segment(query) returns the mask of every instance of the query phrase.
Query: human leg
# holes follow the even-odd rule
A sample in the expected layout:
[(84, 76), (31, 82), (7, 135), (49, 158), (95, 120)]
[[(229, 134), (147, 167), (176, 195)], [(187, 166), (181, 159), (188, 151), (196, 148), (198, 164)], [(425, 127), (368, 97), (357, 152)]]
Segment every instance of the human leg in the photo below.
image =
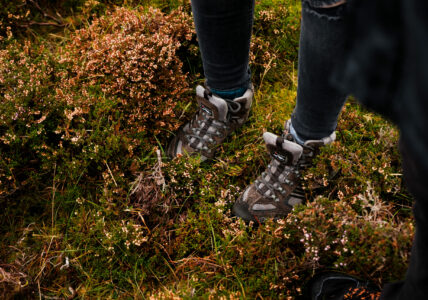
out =
[(230, 133), (240, 127), (247, 120), (252, 102), (253, 94), (248, 64), (252, 24), (253, 20), (254, 0), (192, 0), (192, 8), (206, 79), (206, 87), (198, 86), (196, 90), (196, 98), (200, 108), (191, 121), (178, 130), (167, 148), (167, 152), (170, 157), (175, 157), (182, 154), (200, 154), (203, 160), (213, 158), (216, 149)]
[(331, 7), (324, 8), (326, 1), (302, 1), (302, 19), (299, 52), (298, 89), (296, 106), (292, 115), (292, 125), (298, 136), (303, 140), (314, 139), (320, 139), (331, 134), (336, 128), (338, 116), (347, 97), (330, 83), (330, 77), (343, 56), (346, 37), (346, 27), (343, 20), (344, 6), (333, 3)]
[(212, 89), (220, 91), (226, 91), (244, 89), (244, 93), (250, 84), (249, 59), (250, 42), (252, 29), (254, 9), (254, 0), (192, 0), (192, 8), (203, 64), (205, 77), (207, 81), (207, 85)]
[[(343, 5), (337, 5), (340, 1), (330, 1), (326, 7), (326, 1), (317, 1), (302, 1), (302, 22), (299, 55), (299, 77), (297, 103), (291, 121), (287, 123), (284, 133), (279, 137), (270, 133), (265, 133), (264, 138), (272, 159), (266, 170), (244, 192), (235, 203), (233, 210), (234, 214), (248, 221), (262, 221), (268, 217), (278, 218), (287, 215), (295, 205), (303, 202), (305, 196), (300, 186), (300, 172), (309, 165), (321, 146), (331, 143), (335, 138), (334, 131), (336, 127), (338, 115), (346, 99), (346, 95), (337, 90), (330, 82), (330, 77), (344, 52), (344, 43), (346, 31), (343, 21)], [(312, 6), (314, 2), (316, 7)]]

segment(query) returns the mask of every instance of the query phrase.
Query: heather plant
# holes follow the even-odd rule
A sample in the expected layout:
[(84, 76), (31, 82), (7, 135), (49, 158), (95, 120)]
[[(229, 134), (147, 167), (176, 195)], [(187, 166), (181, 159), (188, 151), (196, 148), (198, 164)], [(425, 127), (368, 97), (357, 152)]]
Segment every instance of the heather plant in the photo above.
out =
[[(177, 130), (178, 119), (174, 113), (174, 109), (188, 89), (187, 75), (182, 73), (183, 64), (176, 52), (182, 47), (188, 47), (194, 34), (191, 24), (191, 19), (185, 12), (176, 11), (166, 16), (158, 10), (150, 10), (142, 14), (120, 8), (110, 15), (97, 19), (87, 28), (77, 31), (65, 48), (60, 58), (61, 62), (71, 65), (70, 72), (66, 74), (61, 89), (70, 93), (57, 96), (69, 99), (77, 98), (76, 92), (85, 95), (93, 94), (114, 99), (118, 105), (116, 113), (122, 118), (124, 123), (119, 125), (120, 129), (132, 133), (148, 133), (156, 135), (162, 131)], [(93, 100), (82, 97), (80, 106), (84, 107), (92, 104)], [(73, 115), (78, 117), (79, 113)]]
[(28, 184), (33, 188), (37, 189), (38, 181), (42, 173), (52, 169), (53, 164), (52, 159), (53, 152), (57, 152), (55, 142), (55, 131), (61, 112), (61, 104), (55, 101), (51, 91), (58, 80), (55, 72), (57, 64), (43, 47), (33, 48), (30, 42), (26, 42), (22, 47), (15, 42), (0, 52), (0, 93), (1, 97), (0, 110), (0, 151), (1, 155), (0, 182), (0, 195), (13, 193), (24, 184)]
[[(359, 109), (351, 110), (345, 109), (338, 125), (338, 134), (345, 142), (335, 142), (322, 156), (318, 157), (318, 164), (306, 176), (308, 180), (308, 189), (321, 191), (329, 185), (336, 188), (331, 192), (340, 199), (351, 199), (356, 206), (362, 205), (357, 196), (359, 190), (372, 189), (384, 199), (405, 207), (410, 205), (408, 197), (402, 182), (401, 173), (395, 171), (400, 165), (397, 142), (398, 138), (398, 131), (384, 122), (378, 115), (368, 115), (366, 111)], [(385, 151), (378, 151), (380, 146)]]
[[(193, 34), (189, 16), (180, 10), (167, 15), (153, 9), (145, 13), (123, 9), (118, 9), (111, 14), (95, 20), (92, 25), (73, 34), (68, 43), (55, 54), (50, 53), (43, 45), (33, 46), (28, 42), (22, 46), (15, 42), (1, 52), (0, 86), (2, 97), (1, 110), (2, 172), (0, 176), (2, 183), (2, 193), (10, 193), (28, 178), (32, 180), (40, 178), (41, 170), (53, 170), (58, 161), (58, 173), (63, 180), (100, 174), (91, 168), (100, 163), (106, 168), (106, 161), (120, 157), (129, 157), (147, 152), (158, 138), (163, 144), (170, 132), (178, 128), (179, 118), (175, 116), (176, 106), (188, 99), (188, 76), (182, 72), (183, 64), (176, 52), (182, 47), (189, 47)], [(131, 166), (127, 160), (121, 165), (122, 173)], [(26, 174), (19, 174), (27, 167)]]

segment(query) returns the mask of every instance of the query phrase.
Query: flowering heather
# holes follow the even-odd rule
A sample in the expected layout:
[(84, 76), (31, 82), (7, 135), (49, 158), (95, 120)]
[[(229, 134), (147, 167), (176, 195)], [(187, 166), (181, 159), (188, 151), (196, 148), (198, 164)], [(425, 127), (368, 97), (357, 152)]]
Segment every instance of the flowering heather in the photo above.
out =
[[(44, 171), (51, 170), (58, 167), (57, 173), (65, 180), (77, 172), (96, 178), (100, 176), (100, 172), (91, 171), (99, 162), (106, 169), (105, 160), (115, 160), (119, 157), (133, 157), (151, 149), (156, 140), (166, 141), (171, 131), (177, 129), (180, 121), (176, 114), (178, 104), (189, 102), (189, 77), (182, 71), (183, 63), (178, 55), (178, 50), (191, 56), (193, 52), (187, 51), (194, 36), (190, 15), (181, 10), (174, 11), (167, 15), (151, 7), (148, 11), (118, 8), (111, 13), (94, 20), (90, 26), (72, 33), (67, 43), (55, 49), (47, 49), (41, 44), (33, 45), (28, 41), (23, 45), (13, 41), (0, 52), (0, 148), (2, 152), (0, 175), (0, 194), (9, 194), (30, 183), (27, 179), (31, 178), (36, 189)], [(111, 167), (130, 171), (129, 161), (124, 165)]]
[(36, 49), (32, 48), (30, 42), (26, 42), (22, 47), (15, 43), (8, 45), (6, 49), (0, 51), (0, 185), (0, 195), (12, 193), (20, 187), (18, 186), (34, 173), (38, 173), (41, 163), (53, 152), (56, 145), (51, 144), (52, 139), (49, 139), (48, 134), (52, 134), (52, 126), (57, 123), (58, 115), (61, 105), (55, 101), (51, 93), (56, 83), (57, 78), (55, 74), (55, 63), (51, 56), (47, 54), (43, 46)]
[[(71, 37), (71, 42), (61, 51), (60, 62), (70, 64), (70, 72), (66, 74), (61, 89), (72, 93), (64, 95), (58, 95), (59, 100), (65, 97), (70, 104), (82, 93), (99, 97), (112, 97), (118, 104), (118, 112), (125, 122), (119, 127), (124, 131), (139, 132), (149, 131), (156, 134), (162, 131), (177, 129), (178, 123), (174, 110), (177, 104), (187, 91), (189, 87), (186, 75), (182, 71), (183, 64), (177, 54), (181, 46), (188, 45), (194, 34), (189, 16), (181, 11), (176, 11), (167, 16), (158, 10), (152, 9), (144, 13), (118, 8), (112, 14), (97, 19), (87, 28), (79, 30)], [(81, 98), (80, 106), (89, 107), (95, 99)], [(100, 89), (93, 93), (94, 87)], [(75, 113), (80, 115), (84, 111)]]

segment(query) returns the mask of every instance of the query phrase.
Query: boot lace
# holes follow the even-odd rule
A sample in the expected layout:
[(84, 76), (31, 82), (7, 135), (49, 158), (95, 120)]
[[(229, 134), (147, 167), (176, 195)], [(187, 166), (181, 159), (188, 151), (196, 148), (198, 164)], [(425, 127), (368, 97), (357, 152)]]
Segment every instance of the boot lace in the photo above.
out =
[[(279, 202), (280, 200), (275, 191), (279, 192), (281, 195), (285, 196), (287, 192), (280, 184), (285, 184), (291, 187), (295, 186), (298, 183), (289, 179), (290, 174), (294, 173), (299, 179), (301, 170), (309, 166), (311, 158), (313, 157), (313, 151), (312, 147), (302, 146), (306, 151), (303, 152), (296, 164), (292, 165), (287, 164), (286, 158), (277, 153), (271, 154), (271, 160), (266, 169), (255, 181), (255, 186), (259, 193), (265, 197), (271, 199), (276, 202)], [(294, 192), (293, 195), (299, 197), (305, 197), (300, 193)], [(283, 137), (289, 140), (292, 137), (283, 135)]]
[(263, 196), (271, 199), (275, 201), (275, 202), (279, 202), (280, 200), (277, 196), (276, 191), (285, 196), (287, 192), (280, 184), (286, 184), (292, 187), (295, 183), (289, 179), (289, 174), (294, 173), (299, 177), (299, 171), (298, 166), (285, 165), (276, 159), (272, 158), (265, 171), (256, 179), (255, 184), (256, 188)]
[[(240, 117), (235, 114), (241, 110), (242, 106), (241, 104), (232, 100), (227, 99), (223, 99), (227, 102), (228, 110), (227, 121), (225, 122), (214, 119), (211, 112), (201, 107), (190, 122), (189, 127), (190, 132), (188, 132), (185, 136), (191, 143), (198, 139), (198, 144), (194, 147), (198, 150), (203, 150), (211, 152), (210, 146), (215, 145), (214, 137), (224, 137), (229, 129), (232, 122), (236, 122)], [(202, 131), (207, 125), (209, 124), (208, 128), (205, 131), (203, 135)], [(202, 119), (197, 118), (201, 115)], [(192, 126), (196, 123), (197, 127)]]

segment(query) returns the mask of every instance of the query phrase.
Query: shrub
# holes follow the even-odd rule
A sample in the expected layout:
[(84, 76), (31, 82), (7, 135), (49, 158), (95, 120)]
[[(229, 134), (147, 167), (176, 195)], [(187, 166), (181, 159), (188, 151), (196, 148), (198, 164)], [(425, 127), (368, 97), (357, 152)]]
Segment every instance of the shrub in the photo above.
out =
[(61, 118), (61, 104), (55, 101), (52, 91), (58, 79), (55, 74), (56, 68), (56, 63), (43, 47), (33, 48), (29, 42), (21, 47), (15, 42), (0, 52), (0, 176), (0, 194), (11, 193), (30, 178), (37, 180), (42, 173), (52, 169), (49, 161), (58, 144), (54, 142), (56, 136), (54, 132)]
[(188, 89), (187, 77), (182, 72), (183, 63), (177, 55), (177, 51), (183, 46), (189, 46), (193, 33), (190, 16), (179, 10), (166, 16), (158, 10), (152, 9), (143, 14), (137, 14), (133, 11), (122, 8), (118, 8), (110, 15), (97, 19), (87, 28), (78, 30), (73, 36), (70, 44), (65, 47), (61, 56), (61, 62), (71, 65), (70, 72), (65, 75), (63, 83), (59, 88), (71, 93), (67, 95), (60, 93), (57, 98), (80, 99), (81, 107), (88, 107), (94, 103), (85, 97), (79, 97), (79, 93), (86, 95), (92, 94), (113, 99), (118, 103), (116, 114), (120, 115), (124, 123), (120, 125), (120, 129), (127, 133), (146, 132), (157, 134), (162, 130), (173, 130), (177, 128), (178, 121), (173, 110)]
[(0, 54), (0, 155), (0, 194), (8, 194), (31, 182), (36, 190), (43, 188), (47, 175), (51, 179), (54, 172), (64, 182), (78, 178), (95, 179), (100, 178), (103, 171), (107, 171), (108, 161), (112, 171), (123, 174), (137, 168), (134, 158), (149, 152), (157, 141), (165, 143), (170, 131), (179, 127), (179, 118), (174, 114), (178, 104), (188, 101), (188, 76), (182, 70), (183, 64), (178, 54), (179, 50), (190, 55), (195, 52), (186, 51), (194, 34), (190, 17), (181, 10), (166, 15), (155, 9), (145, 11), (120, 8), (109, 14), (97, 19), (87, 28), (76, 31), (70, 38), (69, 43), (56, 49), (47, 49), (41, 44), (33, 45), (28, 41), (23, 45), (12, 41)]

